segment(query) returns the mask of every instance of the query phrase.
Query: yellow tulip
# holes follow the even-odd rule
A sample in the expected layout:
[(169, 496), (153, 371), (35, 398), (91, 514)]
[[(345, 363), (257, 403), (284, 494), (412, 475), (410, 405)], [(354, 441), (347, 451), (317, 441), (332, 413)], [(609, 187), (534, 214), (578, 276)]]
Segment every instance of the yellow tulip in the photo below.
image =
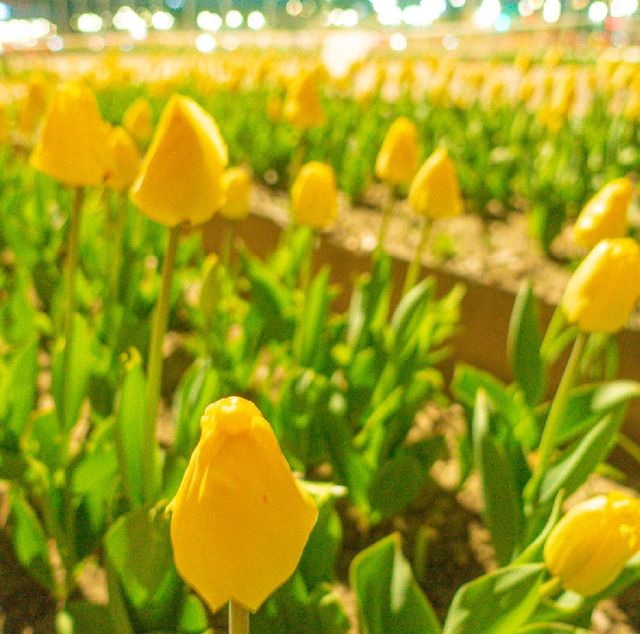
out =
[(392, 124), (388, 130), (376, 159), (375, 170), (376, 176), (381, 180), (392, 185), (408, 184), (414, 176), (418, 168), (419, 151), (418, 140), (418, 132), (414, 123), (406, 117), (399, 117)]
[(289, 87), (285, 99), (283, 111), (286, 120), (295, 126), (305, 129), (322, 125), (325, 121), (325, 114), (321, 104), (316, 71), (307, 71), (293, 81)]
[(575, 506), (560, 520), (547, 539), (544, 550), (544, 560), (551, 573), (561, 579), (565, 588), (586, 596), (592, 596), (605, 589), (618, 577), (628, 560), (640, 550), (640, 500), (618, 493), (610, 493), (592, 498)]
[(278, 97), (274, 96), (274, 97), (269, 98), (266, 109), (268, 118), (275, 122), (279, 121), (281, 116), (282, 110), (282, 102)]
[(462, 213), (462, 201), (454, 166), (446, 150), (440, 148), (435, 151), (424, 163), (414, 178), (409, 193), (409, 202), (415, 213), (432, 218), (438, 218), (454, 216)]
[(247, 216), (250, 210), (251, 177), (247, 170), (241, 167), (233, 167), (226, 170), (223, 176), (223, 185), (226, 196), (225, 202), (220, 210), (220, 215), (230, 220), (242, 220)]
[(106, 180), (106, 185), (111, 188), (118, 191), (123, 191), (130, 188), (137, 176), (141, 164), (142, 158), (137, 146), (129, 134), (120, 126), (112, 128), (108, 137), (108, 144), (110, 152), (110, 163)]
[(30, 158), (30, 163), (34, 168), (47, 174), (69, 186), (94, 186), (102, 183), (106, 174), (108, 155), (107, 143), (108, 125), (102, 119), (95, 96), (88, 88), (79, 84), (67, 83), (60, 87), (53, 99), (45, 116), (39, 138)]
[(601, 241), (586, 257), (572, 276), (565, 290), (561, 303), (564, 312), (569, 322), (576, 324), (583, 332), (600, 332), (611, 333), (620, 329), (626, 324), (640, 294), (640, 248), (636, 242), (628, 237)]
[(592, 248), (603, 239), (623, 237), (627, 232), (628, 224), (627, 215), (633, 192), (633, 183), (627, 178), (619, 178), (607, 184), (591, 198), (582, 210), (574, 226), (574, 238), (577, 244), (586, 248)]
[(271, 593), (287, 580), (296, 568), (308, 538), (317, 518), (317, 510), (312, 499), (294, 478), (271, 427), (252, 403), (239, 397), (221, 399), (208, 406), (201, 420), (201, 438), (193, 453), (179, 489), (172, 503), (171, 538), (177, 568), (181, 575), (201, 596), (214, 612), (228, 601), (232, 600), (255, 612)]
[(291, 205), (293, 217), (298, 224), (308, 225), (318, 230), (326, 229), (334, 223), (337, 215), (337, 189), (335, 173), (330, 165), (316, 161), (312, 161), (303, 166), (296, 177), (291, 189)]
[(19, 108), (17, 115), (17, 122), (19, 130), (26, 135), (32, 135), (40, 122), (46, 109), (48, 92), (48, 85), (46, 79), (43, 75), (37, 74), (30, 79), (27, 88), (27, 93)]
[(10, 132), (11, 128), (9, 114), (7, 108), (4, 104), (0, 104), (0, 144), (5, 144), (9, 143), (10, 139)]
[(204, 223), (224, 202), (224, 192), (222, 178), (227, 161), (227, 147), (213, 118), (191, 99), (175, 94), (169, 101), (163, 112), (151, 145), (143, 161), (140, 173), (131, 190), (131, 198), (140, 209), (153, 220), (170, 227), (187, 221), (194, 225)]
[(140, 144), (145, 145), (150, 140), (153, 133), (153, 114), (149, 101), (142, 97), (138, 97), (126, 110), (122, 119), (122, 125), (127, 132)]

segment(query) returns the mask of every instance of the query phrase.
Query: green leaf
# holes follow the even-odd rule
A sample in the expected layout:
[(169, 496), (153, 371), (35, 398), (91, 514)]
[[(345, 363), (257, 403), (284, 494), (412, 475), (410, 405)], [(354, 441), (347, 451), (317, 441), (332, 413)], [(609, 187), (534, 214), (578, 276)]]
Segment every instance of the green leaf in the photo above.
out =
[(49, 559), (48, 537), (36, 513), (22, 492), (16, 488), (12, 488), (10, 495), (10, 510), (11, 540), (14, 552), (19, 563), (43, 586), (53, 593), (55, 589), (55, 583)]
[(6, 480), (16, 482), (21, 481), (27, 469), (27, 465), (23, 457), (20, 453), (7, 450), (0, 448), (0, 480)]
[(133, 510), (122, 516), (111, 526), (104, 539), (106, 557), (108, 562), (128, 609), (131, 621), (136, 630), (150, 630), (176, 626), (179, 618), (179, 610), (183, 595), (182, 590), (182, 583), (175, 569), (169, 535), (169, 521), (162, 509), (143, 507)]
[(543, 396), (545, 388), (545, 367), (540, 352), (542, 343), (540, 333), (538, 313), (531, 283), (527, 281), (521, 287), (516, 298), (509, 326), (508, 341), (508, 353), (515, 378), (525, 395), (528, 404), (533, 406), (537, 404)]
[(307, 588), (300, 573), (296, 571), (291, 579), (274, 593), (251, 619), (251, 634), (272, 634), (276, 633), (299, 634), (345, 634), (350, 628), (348, 619), (333, 589), (326, 584), (321, 584), (312, 591)]
[(337, 489), (345, 490), (342, 486), (338, 488), (330, 484), (310, 485), (307, 490), (312, 493), (318, 509), (318, 518), (305, 547), (299, 566), (300, 571), (307, 586), (312, 588), (323, 582), (332, 583), (334, 579), (336, 560), (339, 553), (342, 541), (342, 525), (335, 508), (336, 496), (332, 493)]
[(72, 357), (69, 363), (69, 374), (64, 376), (65, 366), (64, 357), (66, 353), (64, 347), (59, 347), (54, 354), (52, 369), (52, 389), (62, 429), (67, 432), (77, 423), (82, 403), (87, 394), (87, 389), (92, 367), (92, 337), (85, 319), (80, 314), (75, 314), (73, 320), (73, 342), (71, 352)]
[(539, 590), (545, 571), (543, 563), (518, 566), (510, 566), (485, 575), (462, 586), (455, 595), (445, 623), (443, 634), (504, 634), (517, 631), (518, 627), (524, 624), (539, 603)]
[(420, 461), (410, 455), (401, 455), (384, 463), (377, 471), (371, 481), (368, 493), (370, 506), (372, 513), (371, 521), (376, 523), (399, 512), (412, 502), (424, 485), (428, 472), (422, 468)]
[(133, 348), (126, 364), (121, 388), (117, 399), (115, 434), (117, 453), (123, 487), (130, 505), (135, 506), (141, 504), (144, 499), (144, 468), (143, 464), (144, 442), (144, 432), (146, 409), (146, 380), (139, 353)]
[(200, 434), (200, 420), (207, 406), (222, 396), (220, 375), (209, 360), (198, 359), (185, 374), (177, 390), (174, 407), (176, 414), (176, 438), (174, 448), (176, 453), (186, 458), (190, 457), (198, 441)]
[(542, 504), (551, 502), (560, 490), (564, 490), (566, 495), (571, 495), (587, 478), (601, 461), (605, 459), (611, 449), (613, 439), (622, 422), (624, 411), (620, 410), (608, 414), (583, 437), (563, 452), (562, 456), (548, 469), (542, 480), (539, 499)]
[(543, 548), (547, 538), (555, 525), (559, 520), (562, 514), (562, 506), (565, 499), (564, 492), (561, 490), (557, 495), (554, 501), (553, 507), (543, 528), (534, 540), (527, 547), (513, 562), (515, 564), (522, 564), (533, 563), (542, 559)]
[[(640, 397), (640, 383), (627, 380), (620, 380), (601, 384), (582, 385), (572, 390), (569, 399), (557, 437), (557, 445), (561, 445), (594, 426), (601, 419), (603, 415)], [(540, 412), (540, 416), (546, 418), (548, 411), (548, 407)]]
[[(106, 606), (98, 605), (84, 601), (77, 600), (66, 603), (64, 614), (68, 617), (70, 628), (65, 631), (71, 634), (83, 634), (87, 632), (92, 632), (92, 634), (120, 634), (121, 630), (112, 622), (109, 610)], [(58, 634), (62, 634), (58, 628)]]
[(434, 611), (413, 577), (411, 566), (402, 554), (399, 535), (396, 533), (382, 539), (358, 554), (350, 565), (350, 583), (356, 597), (358, 612), (360, 634), (438, 634), (441, 629)]
[(329, 268), (325, 266), (314, 278), (303, 300), (303, 309), (298, 322), (293, 344), (295, 357), (303, 367), (314, 367), (314, 358), (318, 356), (319, 348), (318, 341), (322, 334), (327, 320), (327, 314), (331, 298), (329, 291)]
[(181, 634), (201, 634), (207, 630), (209, 626), (208, 621), (207, 611), (201, 600), (195, 594), (188, 594), (182, 607), (179, 620), (178, 631)]
[(8, 396), (10, 400), (10, 411), (8, 415), (6, 424), (15, 439), (19, 438), (23, 434), (30, 416), (36, 404), (38, 365), (37, 361), (38, 351), (38, 341), (34, 338), (31, 342), (24, 346), (12, 361), (10, 368), (10, 380)]
[(492, 541), (498, 562), (503, 565), (510, 561), (520, 536), (522, 521), (521, 500), (511, 465), (502, 447), (495, 442), (490, 432), (488, 403), (485, 392), (481, 388), (477, 394), (473, 423), (473, 438), (474, 460), (480, 476), (484, 506), (483, 515), (485, 522), (491, 533)]
[(477, 390), (482, 388), (495, 406), (496, 413), (506, 421), (516, 437), (525, 448), (532, 449), (538, 442), (539, 431), (531, 409), (524, 400), (522, 392), (508, 388), (491, 374), (464, 364), (457, 364), (452, 383), (452, 390), (457, 399), (470, 409), (474, 408)]

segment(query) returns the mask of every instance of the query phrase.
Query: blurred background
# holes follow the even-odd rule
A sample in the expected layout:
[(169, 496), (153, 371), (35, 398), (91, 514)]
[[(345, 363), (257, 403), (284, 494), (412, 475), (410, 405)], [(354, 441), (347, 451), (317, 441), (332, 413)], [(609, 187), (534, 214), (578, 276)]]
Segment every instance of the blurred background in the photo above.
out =
[[(160, 42), (195, 46), (203, 52), (208, 52), (219, 46), (232, 47), (250, 39), (253, 44), (268, 46), (273, 44), (273, 31), (278, 30), (277, 44), (298, 46), (315, 43), (329, 32), (350, 32), (401, 35), (387, 38), (392, 49), (403, 50), (411, 40), (424, 41), (448, 51), (470, 47), (475, 54), (493, 55), (498, 49), (511, 50), (534, 41), (536, 47), (543, 48), (560, 39), (564, 46), (584, 48), (586, 54), (595, 47), (627, 47), (636, 41), (638, 29), (638, 0), (285, 0), (147, 0), (136, 2), (105, 0), (18, 0), (14, 2), (0, 2), (0, 45), (4, 51), (19, 49), (47, 49), (55, 51), (82, 46), (97, 50), (107, 46), (133, 47)], [(227, 33), (236, 36), (219, 43), (215, 37)], [(297, 32), (305, 37), (302, 43), (296, 36)], [(209, 35), (197, 40), (198, 33)], [(281, 32), (288, 31), (294, 39)]]

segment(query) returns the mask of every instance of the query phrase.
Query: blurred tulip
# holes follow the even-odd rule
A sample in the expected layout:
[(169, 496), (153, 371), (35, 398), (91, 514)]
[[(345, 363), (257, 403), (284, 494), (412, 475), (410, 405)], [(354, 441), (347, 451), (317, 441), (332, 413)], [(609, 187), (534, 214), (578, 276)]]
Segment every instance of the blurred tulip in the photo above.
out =
[(28, 136), (32, 135), (41, 121), (46, 109), (48, 92), (48, 85), (43, 75), (35, 74), (30, 79), (27, 88), (27, 92), (24, 100), (20, 103), (17, 115), (17, 122), (19, 131)]
[(281, 117), (282, 111), (282, 103), (279, 98), (274, 96), (269, 99), (267, 103), (267, 115), (269, 119), (275, 122), (279, 121)]
[(572, 276), (565, 290), (561, 303), (562, 308), (569, 322), (576, 324), (583, 332), (599, 332), (612, 333), (624, 327), (640, 295), (640, 248), (634, 240), (627, 238), (602, 240), (586, 257)]
[(234, 601), (255, 612), (268, 597), (291, 576), (297, 566), (308, 538), (317, 518), (317, 510), (312, 499), (293, 476), (271, 427), (254, 404), (237, 396), (220, 400), (208, 406), (201, 420), (201, 438), (192, 455), (181, 484), (172, 503), (171, 536), (176, 564), (181, 575), (201, 596), (214, 613), (227, 601)]
[(590, 249), (603, 239), (624, 237), (627, 233), (628, 223), (627, 216), (633, 192), (633, 183), (627, 178), (619, 178), (607, 184), (589, 200), (578, 217), (574, 226), (574, 238), (576, 243), (585, 248)]
[(225, 193), (225, 202), (220, 209), (220, 215), (227, 219), (236, 221), (244, 219), (248, 214), (250, 210), (251, 176), (245, 168), (239, 167), (233, 167), (226, 170), (222, 177), (223, 186)]
[(82, 85), (73, 83), (66, 83), (58, 90), (46, 114), (38, 140), (30, 158), (31, 165), (36, 169), (43, 172), (69, 186), (93, 186), (102, 184), (105, 178), (108, 158), (107, 138), (109, 127), (102, 119), (95, 96), (89, 89)]
[(224, 203), (224, 191), (222, 177), (227, 161), (227, 147), (213, 118), (190, 98), (175, 94), (165, 107), (151, 145), (143, 161), (139, 175), (131, 190), (131, 198), (141, 211), (157, 222), (172, 227), (185, 221), (195, 225), (203, 223)]
[(143, 97), (139, 97), (127, 108), (123, 115), (122, 122), (122, 126), (139, 144), (146, 145), (149, 141), (153, 133), (153, 115), (151, 106), (148, 100)]
[(595, 595), (614, 582), (629, 559), (640, 550), (640, 500), (618, 493), (611, 493), (606, 496), (600, 495), (576, 505), (560, 520), (547, 539), (544, 550), (544, 560), (550, 572), (561, 579), (564, 587), (585, 596)]
[(425, 161), (413, 180), (409, 194), (409, 202), (415, 213), (434, 219), (462, 214), (463, 205), (454, 166), (446, 150), (439, 148)]
[(418, 132), (414, 123), (406, 117), (399, 117), (390, 125), (376, 160), (375, 169), (376, 176), (382, 181), (392, 185), (406, 184), (410, 183), (418, 168), (419, 152), (418, 139)]
[(331, 226), (335, 221), (337, 214), (337, 189), (335, 173), (331, 166), (317, 161), (313, 161), (304, 165), (298, 173), (291, 189), (291, 203), (292, 213), (296, 223), (310, 226), (317, 230), (322, 230)]
[(106, 181), (107, 186), (117, 191), (123, 191), (130, 188), (137, 176), (141, 164), (142, 158), (137, 146), (131, 137), (123, 128), (118, 126), (111, 129), (108, 138), (108, 145), (110, 152), (110, 158)]
[(291, 83), (288, 89), (283, 108), (284, 116), (287, 121), (297, 127), (304, 129), (324, 125), (326, 118), (320, 99), (317, 75), (315, 71), (306, 71)]

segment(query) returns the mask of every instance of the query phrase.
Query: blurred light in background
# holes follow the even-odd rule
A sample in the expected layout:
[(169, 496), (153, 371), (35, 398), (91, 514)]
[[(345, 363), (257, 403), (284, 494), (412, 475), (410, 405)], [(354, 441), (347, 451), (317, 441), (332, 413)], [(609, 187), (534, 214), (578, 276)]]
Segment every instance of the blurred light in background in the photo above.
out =
[(591, 4), (588, 11), (588, 15), (590, 20), (597, 23), (602, 22), (606, 19), (608, 12), (608, 8), (606, 3), (600, 0), (595, 0), (597, 1)]
[(6, 20), (10, 18), (11, 16), (11, 7), (7, 4), (3, 2), (0, 2), (0, 20)]
[(610, 7), (610, 12), (611, 16), (615, 18), (620, 17), (627, 17), (632, 15), (638, 8), (638, 0), (612, 0)]
[(4, 21), (0, 21), (0, 45), (8, 44), (16, 46), (27, 47), (32, 47), (36, 45), (38, 40), (49, 35), (55, 34), (56, 29), (55, 25), (43, 18), (30, 19), (32, 20), (13, 19)]
[(244, 20), (243, 16), (238, 10), (232, 9), (226, 14), (225, 18), (225, 22), (227, 26), (234, 29), (239, 28), (242, 24)]
[(209, 11), (203, 11), (198, 14), (197, 19), (197, 25), (200, 29), (204, 30), (213, 31), (218, 31), (221, 27), (223, 23), (221, 16), (216, 13), (213, 13)]
[(215, 38), (211, 34), (207, 33), (202, 33), (196, 37), (195, 46), (198, 51), (203, 53), (207, 53), (211, 52), (215, 49), (217, 44)]
[(494, 26), (497, 32), (506, 32), (509, 30), (512, 21), (510, 16), (504, 13), (501, 13), (495, 22)]
[(248, 14), (247, 21), (247, 25), (250, 29), (254, 30), (258, 30), (264, 27), (266, 23), (265, 17), (261, 11), (256, 10)]
[(173, 27), (175, 20), (171, 13), (164, 11), (157, 11), (152, 14), (151, 23), (154, 29), (162, 31), (168, 31)]
[(560, 0), (546, 0), (543, 6), (543, 19), (548, 23), (554, 23), (558, 21), (560, 17), (562, 9), (561, 5)]
[(407, 47), (407, 39), (403, 34), (399, 33), (395, 33), (390, 36), (389, 41), (390, 48), (395, 51), (404, 51)]
[(102, 30), (103, 26), (103, 21), (102, 17), (94, 13), (84, 13), (77, 17), (77, 26), (78, 30), (84, 33), (96, 33)]
[(488, 28), (494, 25), (494, 24), (498, 19), (503, 9), (499, 0), (482, 0), (479, 8), (473, 13), (473, 20), (476, 25), (482, 28)]

